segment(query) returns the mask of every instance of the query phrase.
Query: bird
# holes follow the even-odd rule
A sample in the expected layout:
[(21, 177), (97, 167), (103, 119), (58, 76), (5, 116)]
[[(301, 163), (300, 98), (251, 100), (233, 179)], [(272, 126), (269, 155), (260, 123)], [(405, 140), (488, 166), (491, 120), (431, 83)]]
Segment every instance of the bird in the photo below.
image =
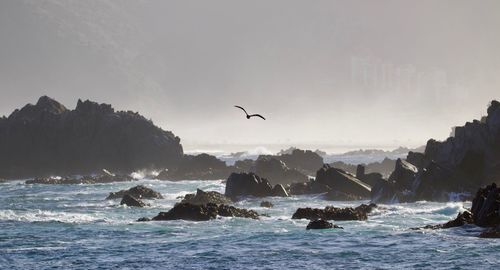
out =
[(249, 115), (243, 107), (235, 105), (234, 107), (238, 108), (244, 111), (246, 115), (246, 118), (249, 119), (252, 117), (259, 117), (263, 119), (264, 120), (266, 120), (262, 115), (258, 114), (253, 114)]

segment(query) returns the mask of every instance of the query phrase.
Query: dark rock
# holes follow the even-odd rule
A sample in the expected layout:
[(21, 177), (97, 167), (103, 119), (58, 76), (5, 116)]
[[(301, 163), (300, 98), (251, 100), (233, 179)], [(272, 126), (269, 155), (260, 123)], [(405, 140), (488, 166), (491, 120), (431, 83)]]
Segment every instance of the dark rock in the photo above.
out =
[(204, 205), (197, 205), (186, 203), (180, 203), (175, 205), (172, 209), (167, 212), (161, 212), (155, 217), (151, 220), (178, 220), (205, 221), (209, 220), (214, 219), (218, 216), (233, 217), (242, 217), (247, 218), (258, 219), (258, 215), (255, 211), (237, 208), (232, 206), (211, 204), (211, 203)]
[(500, 225), (500, 190), (494, 182), (492, 184), (478, 190), (474, 199), (472, 203), (471, 211), (473, 215), (475, 224), (482, 227), (491, 227)]
[(293, 195), (297, 195), (312, 194), (311, 187), (310, 183), (292, 183), (289, 188), (289, 194)]
[(291, 153), (285, 153), (278, 156), (276, 158), (284, 162), (288, 167), (296, 170), (300, 172), (305, 175), (312, 175), (319, 169), (323, 166), (323, 158), (319, 155), (313, 151), (307, 150), (294, 149)]
[(272, 190), (272, 196), (281, 197), (287, 197), (289, 196), (287, 192), (284, 187), (280, 184), (278, 184), (274, 186)]
[(463, 212), (458, 214), (456, 218), (453, 220), (447, 222), (447, 223), (435, 225), (427, 225), (421, 228), (411, 228), (415, 230), (422, 229), (445, 229), (449, 228), (458, 227), (468, 224), (473, 224), (474, 222), (472, 215), (469, 211), (465, 211)]
[(126, 205), (130, 207), (144, 207), (148, 205), (146, 204), (140, 200), (128, 194), (125, 194), (122, 199), (120, 203), (120, 205)]
[(130, 195), (136, 198), (141, 199), (162, 199), (163, 197), (160, 193), (141, 185), (139, 185), (126, 190), (121, 190), (117, 192), (111, 192), (106, 199), (108, 200), (111, 199), (115, 199), (123, 197), (125, 195)]
[(410, 151), (407, 156), (406, 161), (413, 165), (419, 170), (423, 169), (426, 165), (426, 159), (424, 153)]
[(75, 110), (69, 110), (53, 99), (43, 96), (38, 101), (36, 105), (29, 104), (19, 110), (15, 110), (11, 115), (0, 122), (0, 176), (7, 178), (26, 178), (36, 176), (91, 174), (99, 171), (104, 167), (114, 171), (127, 173), (145, 168), (162, 168), (176, 165), (180, 160), (183, 154), (180, 139), (170, 132), (161, 129), (145, 118), (135, 112), (114, 111), (111, 105), (94, 103), (90, 101), (83, 102), (79, 100)]
[(397, 159), (395, 169), (387, 181), (394, 183), (396, 188), (400, 190), (412, 190), (412, 185), (415, 179), (418, 169), (413, 165), (408, 162), (401, 159)]
[(481, 238), (500, 238), (500, 225), (499, 227), (493, 228), (490, 229), (482, 232), (481, 233), (479, 236)]
[(329, 165), (324, 165), (321, 169), (317, 171), (316, 176), (316, 182), (330, 187), (331, 190), (338, 191), (348, 194), (350, 194), (364, 198), (370, 198), (371, 187), (365, 183), (346, 172), (342, 170), (330, 167)]
[(62, 177), (41, 177), (32, 179), (25, 182), (27, 184), (88, 184), (105, 183), (118, 182), (131, 181), (135, 179), (127, 175), (117, 175), (111, 174), (105, 170), (103, 170), (104, 174), (97, 176), (84, 176), (80, 178)]
[(196, 194), (187, 194), (181, 202), (182, 203), (187, 203), (197, 205), (202, 205), (210, 203), (215, 204), (223, 204), (227, 205), (232, 203), (231, 199), (220, 193), (215, 191), (205, 191), (198, 189), (197, 190)]
[(255, 173), (269, 180), (273, 184), (288, 184), (294, 182), (304, 182), (308, 181), (308, 177), (295, 169), (291, 169), (282, 161), (277, 158), (273, 157), (265, 156), (260, 156), (255, 163)]
[(328, 206), (323, 209), (313, 208), (300, 208), (293, 214), (292, 219), (305, 219), (314, 220), (318, 219), (331, 220), (367, 220), (367, 215), (376, 205), (369, 206), (363, 205), (353, 208), (349, 207), (345, 208), (337, 208), (332, 206)]
[(220, 160), (213, 156), (204, 153), (195, 156), (187, 155), (184, 156), (177, 167), (164, 170), (155, 178), (162, 180), (214, 180), (225, 179), (231, 172), (231, 168), (227, 166), (225, 162)]
[(263, 201), (260, 203), (260, 207), (271, 208), (274, 206), (271, 202), (267, 201)]
[(233, 199), (235, 199), (240, 196), (247, 196), (264, 197), (272, 195), (272, 187), (268, 180), (257, 175), (253, 173), (232, 173), (227, 180), (226, 185), (225, 191), (225, 195)]
[[(382, 175), (382, 177), (386, 178), (390, 176), (395, 167), (396, 160), (390, 159), (386, 157), (380, 162), (376, 162), (365, 164), (359, 164), (365, 167), (365, 174), (378, 173)], [(352, 174), (357, 174), (357, 169), (359, 165), (355, 165), (349, 164), (342, 161), (338, 161), (328, 164), (332, 167), (341, 169)], [(358, 176), (357, 178), (361, 180)], [(371, 183), (366, 182), (369, 184)]]
[(315, 229), (325, 229), (336, 228), (343, 229), (342, 227), (335, 225), (332, 223), (322, 219), (317, 219), (319, 220), (313, 220), (309, 222), (306, 228), (306, 230)]
[(255, 165), (255, 161), (250, 159), (246, 159), (242, 160), (237, 160), (234, 164), (235, 173), (236, 172), (248, 172), (252, 171)]
[(139, 222), (146, 222), (151, 221), (151, 219), (146, 217), (141, 217), (143, 218), (140, 218), (136, 221)]

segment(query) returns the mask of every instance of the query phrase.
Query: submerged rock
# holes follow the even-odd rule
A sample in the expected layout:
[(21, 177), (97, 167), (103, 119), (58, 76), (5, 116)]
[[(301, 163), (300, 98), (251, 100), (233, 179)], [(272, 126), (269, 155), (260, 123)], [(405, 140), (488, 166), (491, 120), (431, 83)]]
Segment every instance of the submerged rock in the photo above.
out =
[(197, 190), (196, 194), (189, 194), (185, 195), (185, 196), (181, 202), (182, 203), (188, 203), (196, 205), (202, 205), (210, 203), (217, 204), (223, 204), (227, 205), (232, 203), (232, 200), (224, 195), (218, 192), (214, 191), (205, 191), (198, 189)]
[(491, 229), (481, 232), (482, 233), (478, 236), (481, 238), (500, 238), (500, 226), (496, 226), (498, 227), (492, 228)]
[(127, 190), (121, 190), (117, 192), (111, 192), (106, 199), (108, 200), (111, 199), (116, 199), (121, 198), (125, 195), (127, 195), (127, 194), (139, 199), (163, 199), (163, 197), (160, 193), (142, 185), (138, 185)]
[(445, 229), (449, 228), (458, 227), (468, 224), (473, 224), (474, 222), (472, 216), (472, 215), (469, 211), (465, 211), (463, 212), (458, 214), (456, 218), (443, 224), (431, 225), (427, 225), (421, 228), (411, 228), (414, 229)]
[(260, 207), (271, 208), (274, 206), (271, 202), (267, 201), (263, 201), (260, 203)]
[(132, 207), (143, 207), (147, 206), (147, 204), (136, 198), (128, 194), (125, 194), (122, 199), (120, 203), (120, 205), (126, 205)]
[(223, 205), (218, 205), (210, 203), (205, 205), (196, 205), (188, 203), (180, 203), (175, 205), (172, 209), (167, 212), (161, 212), (155, 217), (151, 220), (178, 220), (205, 221), (209, 220), (214, 219), (218, 216), (231, 217), (242, 217), (247, 218), (258, 219), (258, 215), (256, 211), (250, 210), (242, 209), (231, 206)]
[(330, 220), (367, 220), (367, 214), (371, 212), (376, 206), (374, 203), (369, 205), (361, 205), (355, 208), (348, 207), (346, 208), (337, 208), (332, 206), (328, 206), (323, 209), (313, 208), (300, 208), (293, 214), (292, 219), (304, 219), (315, 220), (319, 219)]
[(313, 220), (309, 222), (306, 228), (306, 230), (315, 229), (326, 229), (337, 228), (342, 229), (344, 228), (336, 225), (335, 225), (332, 223), (322, 219), (317, 219), (319, 220)]
[(137, 113), (129, 111), (115, 111), (110, 105), (78, 100), (75, 110), (68, 109), (58, 102), (46, 96), (42, 96), (35, 105), (29, 104), (19, 110), (15, 110), (10, 116), (0, 122), (0, 176), (7, 178), (24, 178), (36, 176), (86, 174), (98, 172), (104, 167), (116, 171), (129, 173), (144, 168), (162, 168), (176, 165), (184, 153), (179, 139), (171, 132), (163, 130), (155, 125), (150, 121)]

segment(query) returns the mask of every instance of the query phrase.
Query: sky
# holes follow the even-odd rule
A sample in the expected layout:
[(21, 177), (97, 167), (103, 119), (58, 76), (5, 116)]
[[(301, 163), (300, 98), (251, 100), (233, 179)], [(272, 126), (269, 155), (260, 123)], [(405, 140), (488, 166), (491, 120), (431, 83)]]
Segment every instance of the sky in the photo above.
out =
[[(186, 150), (239, 150), (250, 147), (282, 148), (293, 145), (308, 148), (338, 149), (416, 147), (424, 144), (429, 138), (446, 139), (452, 127), (484, 116), (489, 101), (500, 98), (500, 1), (427, 0), (411, 1), (404, 0), (354, 1), (265, 0), (249, 1), (230, 0), (196, 1), (125, 0), (75, 1), (49, 0), (2, 0), (0, 4), (0, 115), (6, 115), (28, 103), (35, 103), (39, 96), (48, 95), (73, 109), (78, 98), (110, 103), (117, 109), (137, 111), (161, 127), (177, 134)], [(243, 105), (249, 112), (263, 114), (268, 120), (248, 119), (232, 105)]]

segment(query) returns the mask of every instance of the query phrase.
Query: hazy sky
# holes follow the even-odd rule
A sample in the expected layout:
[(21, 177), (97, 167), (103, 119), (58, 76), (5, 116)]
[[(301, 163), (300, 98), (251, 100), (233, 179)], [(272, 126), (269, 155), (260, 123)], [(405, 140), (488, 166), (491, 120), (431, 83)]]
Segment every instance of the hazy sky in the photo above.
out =
[[(421, 1), (293, 1), (289, 0), (241, 1), (121, 1), (2, 0), (0, 4), (0, 115), (8, 115), (13, 110), (47, 93), (72, 109), (79, 97), (113, 104), (115, 108), (138, 111), (162, 127), (180, 136), (186, 149), (211, 148), (206, 144), (309, 145), (394, 147), (400, 145), (417, 146), (425, 143), (428, 138), (442, 139), (448, 136), (452, 127), (485, 113), (488, 100), (500, 98), (500, 1)], [(246, 120), (240, 111), (232, 107), (237, 104), (267, 116), (267, 122), (256, 119)]]

